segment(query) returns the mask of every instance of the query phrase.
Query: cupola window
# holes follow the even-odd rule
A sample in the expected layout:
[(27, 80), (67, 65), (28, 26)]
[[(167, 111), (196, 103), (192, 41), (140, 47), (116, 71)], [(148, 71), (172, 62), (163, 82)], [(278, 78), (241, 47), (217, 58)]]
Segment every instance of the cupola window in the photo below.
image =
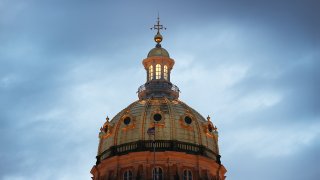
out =
[(168, 68), (165, 64), (164, 66), (164, 79), (167, 80), (168, 80)]
[(126, 170), (123, 175), (123, 180), (133, 180), (133, 179), (132, 175), (133, 177), (132, 172), (131, 170)]
[(183, 175), (183, 180), (193, 180), (192, 176), (192, 172), (189, 170), (184, 170)]
[(153, 177), (154, 180), (163, 180), (163, 173), (162, 168), (158, 167), (157, 167), (155, 168), (154, 168), (152, 173)]
[(162, 65), (158, 64), (156, 66), (156, 79), (160, 79), (161, 77), (161, 66)]
[(153, 65), (149, 66), (149, 80), (152, 80), (153, 78), (153, 66), (151, 66)]

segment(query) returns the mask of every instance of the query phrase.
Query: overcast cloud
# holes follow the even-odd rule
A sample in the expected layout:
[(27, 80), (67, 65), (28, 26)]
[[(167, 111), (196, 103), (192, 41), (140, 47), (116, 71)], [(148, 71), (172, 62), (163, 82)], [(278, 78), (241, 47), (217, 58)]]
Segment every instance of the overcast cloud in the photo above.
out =
[(111, 118), (137, 98), (136, 89), (145, 82), (145, 72), (141, 62), (154, 45), (153, 38), (155, 32), (148, 30), (155, 22), (159, 10), (162, 23), (168, 28), (164, 33), (163, 47), (167, 49), (176, 63), (172, 72), (172, 80), (182, 91), (180, 99), (199, 111), (204, 116), (210, 115), (219, 129), (220, 137), (219, 142), (222, 162), (227, 168), (227, 179), (242, 180), (268, 180), (272, 179), (287, 180), (317, 180), (320, 176), (320, 96), (320, 72), (320, 2), (316, 0), (303, 0), (262, 1), (244, 0), (216, 1), (205, 0), (201, 1), (150, 1), (64, 0), (41, 1), (37, 0), (0, 0), (0, 159), (0, 180), (48, 180), (91, 179), (90, 171), (95, 162), (95, 158), (98, 145), (98, 132), (107, 115)]

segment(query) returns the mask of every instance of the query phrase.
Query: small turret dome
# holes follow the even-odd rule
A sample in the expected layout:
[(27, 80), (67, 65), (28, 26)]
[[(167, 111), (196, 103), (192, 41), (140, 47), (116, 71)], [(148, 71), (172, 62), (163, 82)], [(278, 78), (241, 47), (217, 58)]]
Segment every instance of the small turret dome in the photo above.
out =
[(151, 49), (148, 54), (148, 58), (149, 57), (157, 56), (170, 57), (168, 51), (165, 49), (161, 47), (156, 47), (152, 49)]

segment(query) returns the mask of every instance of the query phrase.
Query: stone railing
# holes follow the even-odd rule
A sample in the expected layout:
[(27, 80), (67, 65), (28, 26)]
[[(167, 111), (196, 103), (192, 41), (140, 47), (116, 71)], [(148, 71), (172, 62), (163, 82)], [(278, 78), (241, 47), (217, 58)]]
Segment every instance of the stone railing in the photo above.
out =
[(131, 152), (152, 151), (154, 151), (154, 144), (155, 146), (155, 150), (156, 152), (163, 151), (173, 151), (184, 152), (190, 154), (200, 155), (216, 160), (217, 162), (220, 161), (220, 156), (211, 150), (205, 147), (205, 146), (173, 140), (156, 140), (155, 142), (151, 140), (139, 140), (141, 141), (137, 141), (123, 144), (111, 147), (99, 155), (97, 157), (97, 164), (98, 164), (103, 160), (110, 157), (122, 155), (127, 154)]

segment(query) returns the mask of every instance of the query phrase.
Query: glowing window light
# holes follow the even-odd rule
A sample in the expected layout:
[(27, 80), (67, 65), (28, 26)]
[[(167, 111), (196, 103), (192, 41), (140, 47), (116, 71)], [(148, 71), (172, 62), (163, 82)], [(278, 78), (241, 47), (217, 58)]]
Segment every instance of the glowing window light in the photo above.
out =
[(161, 66), (162, 65), (158, 64), (156, 66), (156, 79), (160, 79), (161, 77)]
[(164, 69), (164, 79), (167, 80), (168, 80), (168, 68), (165, 64)]
[(153, 65), (149, 66), (149, 80), (152, 80), (153, 78), (153, 66), (151, 66)]

